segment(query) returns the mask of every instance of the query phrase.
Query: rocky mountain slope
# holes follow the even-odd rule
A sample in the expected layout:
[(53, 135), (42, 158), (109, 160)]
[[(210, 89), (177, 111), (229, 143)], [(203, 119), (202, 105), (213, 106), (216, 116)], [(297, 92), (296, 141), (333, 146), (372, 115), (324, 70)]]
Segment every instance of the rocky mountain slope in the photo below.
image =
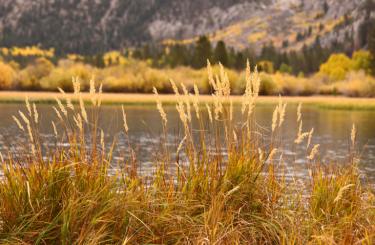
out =
[(1, 0), (0, 5), (0, 46), (40, 45), (44, 47), (54, 47), (65, 52), (92, 53), (115, 49), (147, 42), (175, 42), (179, 40), (185, 43), (192, 43), (198, 35), (207, 34), (215, 41), (223, 39), (230, 45), (237, 48), (244, 48), (250, 44), (256, 46), (262, 45), (271, 41), (277, 46), (284, 49), (300, 49), (304, 44), (308, 45), (313, 43), (318, 36), (324, 45), (352, 40), (356, 48), (366, 45), (363, 32), (365, 32), (364, 23), (370, 18), (373, 8), (368, 6), (369, 0)]

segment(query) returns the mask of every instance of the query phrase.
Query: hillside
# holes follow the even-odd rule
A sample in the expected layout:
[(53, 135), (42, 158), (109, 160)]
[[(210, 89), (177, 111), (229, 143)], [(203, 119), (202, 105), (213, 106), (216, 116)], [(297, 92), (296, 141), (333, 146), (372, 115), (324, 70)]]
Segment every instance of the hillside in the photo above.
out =
[(179, 40), (185, 43), (193, 42), (198, 35), (207, 34), (215, 41), (223, 39), (231, 46), (239, 49), (251, 45), (262, 45), (272, 40), (276, 46), (286, 49), (300, 49), (304, 43), (311, 45), (319, 35), (322, 45), (330, 45), (336, 42), (352, 41), (355, 48), (366, 46), (364, 37), (366, 31), (363, 24), (371, 16), (371, 8), (366, 5), (367, 0), (177, 0), (110, 0), (106, 1), (96, 0), (1, 0), (0, 5), (0, 46), (19, 46), (39, 44), (44, 47), (53, 47), (64, 52), (89, 53), (118, 49), (131, 45), (136, 45), (146, 42), (175, 42)]

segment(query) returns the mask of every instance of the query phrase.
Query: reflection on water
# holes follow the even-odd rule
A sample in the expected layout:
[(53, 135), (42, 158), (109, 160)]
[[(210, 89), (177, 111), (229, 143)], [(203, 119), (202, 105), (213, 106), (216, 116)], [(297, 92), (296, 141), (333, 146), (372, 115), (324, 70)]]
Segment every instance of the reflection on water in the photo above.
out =
[[(314, 128), (313, 144), (320, 144), (321, 158), (325, 161), (343, 162), (347, 159), (350, 137), (350, 132), (353, 122), (358, 128), (358, 147), (361, 153), (360, 169), (374, 184), (375, 178), (375, 111), (367, 111), (324, 110), (313, 107), (303, 107), (303, 125), (304, 131)], [(158, 145), (162, 129), (160, 118), (154, 106), (125, 106), (127, 115), (131, 141), (136, 147), (137, 154), (142, 164), (142, 172), (152, 168), (157, 152), (155, 149)], [(282, 137), (283, 159), (287, 160), (289, 170), (298, 175), (305, 175), (307, 170), (306, 151), (303, 145), (296, 147), (293, 143), (297, 133), (296, 114), (296, 109), (293, 105), (288, 107), (284, 126), (282, 130)], [(17, 104), (0, 104), (0, 149), (3, 154), (8, 150), (16, 152), (23, 148), (26, 142), (26, 137), (17, 127), (12, 118), (20, 109), (24, 110), (24, 106)], [(115, 137), (118, 147), (114, 155), (114, 160), (120, 162), (128, 154), (125, 140), (121, 132), (123, 125), (121, 111), (119, 106), (102, 106), (101, 111), (100, 126), (106, 134), (105, 136), (106, 142), (112, 142)], [(54, 146), (56, 143), (51, 124), (51, 120), (57, 121), (50, 105), (38, 105), (40, 117), (40, 127), (41, 137), (46, 140), (49, 146)], [(172, 147), (176, 146), (181, 138), (176, 137), (180, 131), (178, 115), (173, 107), (167, 107), (168, 121), (170, 129), (168, 139)], [(256, 112), (256, 120), (259, 125), (269, 128), (271, 123), (272, 113), (274, 108), (270, 106), (258, 106)], [(239, 116), (239, 110), (236, 115)]]

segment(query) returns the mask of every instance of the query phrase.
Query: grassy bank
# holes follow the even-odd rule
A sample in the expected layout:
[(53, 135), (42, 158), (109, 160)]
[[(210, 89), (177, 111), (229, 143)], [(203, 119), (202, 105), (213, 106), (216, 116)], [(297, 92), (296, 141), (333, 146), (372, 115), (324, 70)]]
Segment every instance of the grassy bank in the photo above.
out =
[[(21, 145), (16, 152), (9, 152), (1, 158), (4, 177), (0, 179), (0, 242), (6, 244), (250, 244), (373, 244), (375, 240), (375, 199), (373, 191), (361, 181), (357, 166), (356, 128), (353, 126), (348, 147), (350, 156), (344, 166), (321, 162), (319, 155), (319, 145), (311, 145), (314, 130), (303, 128), (301, 104), (297, 109), (297, 123), (301, 126), (296, 131), (295, 144), (304, 149), (310, 174), (302, 179), (293, 174), (282, 159), (283, 151), (282, 133), (284, 125), (286, 102), (278, 97), (272, 119), (268, 125), (258, 125), (253, 111), (257, 103), (264, 99), (258, 97), (260, 85), (257, 73), (246, 73), (246, 94), (242, 97), (230, 98), (230, 85), (225, 72), (221, 72), (220, 79), (214, 80), (209, 66), (209, 80), (214, 92), (213, 98), (201, 97), (196, 86), (191, 96), (183, 85), (171, 84), (175, 93), (173, 97), (159, 96), (155, 88), (154, 101), (160, 114), (160, 123), (164, 129), (160, 134), (160, 141), (153, 146), (153, 171), (146, 175), (140, 174), (137, 146), (131, 143), (132, 128), (128, 128), (126, 112), (123, 108), (124, 131), (118, 137), (125, 139), (126, 145), (121, 158), (114, 158), (113, 153), (117, 146), (117, 139), (106, 143), (103, 131), (98, 128), (100, 117), (100, 107), (108, 95), (95, 92), (95, 83), (90, 83), (90, 94), (81, 94), (79, 84), (74, 83), (74, 97), (78, 99), (78, 104), (72, 104), (71, 98), (62, 94), (55, 109), (57, 119), (50, 124), (54, 128), (56, 144), (46, 148), (39, 133), (37, 105), (27, 99), (25, 109), (14, 117), (15, 122), (28, 140), (28, 144)], [(175, 103), (179, 115), (181, 131), (176, 133), (177, 140), (167, 137), (169, 122), (164, 110), (165, 103)], [(233, 101), (241, 101), (242, 118), (233, 118)], [(95, 108), (88, 113), (85, 108), (85, 99)], [(192, 126), (192, 118), (198, 121), (198, 128)], [(296, 102), (298, 98), (288, 98), (290, 103)], [(133, 94), (133, 101), (141, 99)]]
[[(369, 98), (355, 98), (326, 96), (302, 96), (285, 97), (284, 95), (283, 100), (289, 104), (297, 104), (302, 102), (305, 105), (314, 106), (327, 109), (348, 110), (375, 110), (375, 99)], [(27, 97), (36, 103), (45, 103), (47, 104), (56, 102), (56, 98), (65, 99), (68, 97), (77, 102), (78, 98), (73, 94), (63, 94), (56, 92), (26, 92), (4, 91), (0, 91), (0, 103), (24, 103), (26, 97)], [(104, 93), (101, 95), (103, 104), (148, 105), (155, 105), (155, 96), (152, 94), (134, 94), (112, 93)], [(279, 100), (279, 96), (258, 96), (258, 105), (273, 105), (277, 104)], [(160, 101), (164, 104), (174, 105), (178, 98), (173, 93), (168, 95), (159, 95)], [(210, 95), (200, 95), (201, 102), (213, 102), (214, 98)], [(242, 96), (230, 96), (231, 100), (236, 104), (242, 103)], [(91, 93), (82, 93), (82, 97), (84, 101), (90, 101)]]

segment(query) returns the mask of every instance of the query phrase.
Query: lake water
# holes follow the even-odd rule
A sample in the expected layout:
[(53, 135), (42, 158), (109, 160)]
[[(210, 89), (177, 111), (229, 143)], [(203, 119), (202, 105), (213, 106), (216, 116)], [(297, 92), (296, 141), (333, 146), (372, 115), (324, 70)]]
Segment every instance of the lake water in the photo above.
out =
[[(325, 161), (345, 162), (348, 156), (351, 129), (353, 122), (357, 126), (358, 136), (358, 148), (361, 156), (360, 167), (363, 177), (375, 184), (375, 111), (353, 111), (320, 109), (312, 106), (305, 106), (302, 111), (304, 131), (314, 128), (313, 144), (321, 144), (320, 152), (321, 158)], [(126, 106), (130, 137), (136, 148), (145, 171), (152, 166), (152, 162), (155, 156), (155, 149), (162, 131), (160, 117), (154, 106)], [(296, 106), (288, 106), (286, 118), (282, 133), (282, 145), (284, 152), (283, 156), (293, 174), (302, 175), (307, 174), (306, 150), (301, 146), (296, 148), (293, 143), (298, 127), (296, 123)], [(25, 111), (24, 105), (18, 104), (0, 104), (0, 149), (3, 154), (9, 150), (15, 152), (24, 146), (19, 142), (26, 142), (25, 135), (16, 127), (11, 115), (16, 115), (19, 109)], [(125, 155), (126, 144), (122, 134), (123, 126), (121, 108), (115, 105), (111, 106), (102, 106), (100, 126), (105, 133), (106, 142), (112, 142), (114, 136), (117, 136), (118, 146), (114, 159), (119, 159)], [(51, 124), (51, 120), (58, 121), (50, 105), (37, 105), (40, 116), (40, 131), (43, 138), (52, 146), (55, 142)], [(256, 110), (256, 120), (258, 124), (266, 128), (270, 128), (273, 106), (258, 106)], [(179, 143), (178, 139), (173, 137), (178, 132), (179, 124), (179, 119), (174, 107), (166, 107), (171, 134), (170, 141), (175, 145)]]

